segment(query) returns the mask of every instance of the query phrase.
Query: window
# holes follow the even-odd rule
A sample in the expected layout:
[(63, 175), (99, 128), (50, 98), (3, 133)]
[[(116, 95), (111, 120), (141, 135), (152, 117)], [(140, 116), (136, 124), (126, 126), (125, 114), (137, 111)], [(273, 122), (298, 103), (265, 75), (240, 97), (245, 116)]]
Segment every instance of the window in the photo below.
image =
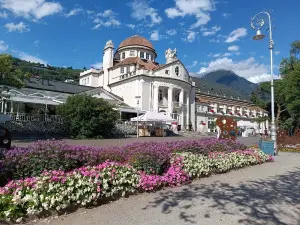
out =
[(159, 90), (158, 98), (160, 102), (163, 100), (163, 95), (162, 90)]
[(149, 60), (150, 58), (150, 54), (148, 53), (146, 53), (146, 59)]
[(169, 75), (169, 70), (165, 70), (165, 74)]
[(179, 75), (179, 67), (177, 67), (179, 66), (175, 67), (175, 73), (178, 77)]
[(85, 83), (89, 84), (89, 78), (87, 78), (87, 82)]
[(144, 52), (140, 52), (140, 58), (144, 59)]
[(121, 74), (125, 73), (124, 72), (124, 67), (121, 67), (120, 70)]
[(134, 56), (135, 54), (135, 52), (134, 51), (130, 51), (130, 56)]
[(125, 52), (123, 52), (122, 55), (122, 59), (125, 59)]

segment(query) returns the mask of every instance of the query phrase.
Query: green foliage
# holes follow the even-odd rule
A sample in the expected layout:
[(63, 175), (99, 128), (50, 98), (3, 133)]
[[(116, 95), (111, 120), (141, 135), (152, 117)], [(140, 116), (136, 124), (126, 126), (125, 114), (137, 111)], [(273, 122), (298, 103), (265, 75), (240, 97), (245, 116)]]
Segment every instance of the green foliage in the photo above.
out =
[(66, 124), (69, 128), (70, 134), (73, 138), (92, 138), (109, 137), (115, 124), (119, 117), (119, 113), (113, 109), (113, 105), (102, 99), (95, 98), (87, 95), (74, 95), (76, 96), (71, 96), (67, 99), (66, 103), (59, 106), (58, 109), (59, 114), (63, 116), (65, 119)]
[(20, 88), (21, 87), (25, 85), (25, 79), (29, 77), (29, 74), (22, 71), (16, 67), (13, 63), (13, 59), (10, 55), (2, 54), (0, 56), (0, 84), (4, 85), (15, 86)]
[(48, 65), (44, 65), (40, 63), (35, 63), (22, 60), (17, 58), (13, 58), (11, 57), (13, 65), (16, 68), (24, 73), (26, 73), (31, 76), (40, 77), (44, 79), (63, 81), (70, 79), (77, 83), (79, 80), (79, 75), (82, 70), (78, 69), (74, 69), (71, 67), (63, 68), (65, 67), (55, 67)]
[[(282, 79), (274, 81), (274, 87), (275, 109), (276, 122), (281, 125), (285, 127), (292, 122), (294, 124), (300, 126), (300, 61), (299, 57), (300, 49), (300, 41), (294, 41), (291, 45), (290, 53), (290, 57), (283, 59), (280, 65), (280, 72)], [(251, 95), (251, 99), (253, 103), (261, 107), (262, 107), (261, 103), (265, 101), (265, 108), (266, 110), (268, 105), (270, 108), (271, 92), (271, 86), (270, 82), (265, 82), (260, 84), (260, 93), (256, 92)], [(264, 98), (263, 94), (268, 96), (268, 98)], [(288, 120), (287, 124), (284, 123)]]

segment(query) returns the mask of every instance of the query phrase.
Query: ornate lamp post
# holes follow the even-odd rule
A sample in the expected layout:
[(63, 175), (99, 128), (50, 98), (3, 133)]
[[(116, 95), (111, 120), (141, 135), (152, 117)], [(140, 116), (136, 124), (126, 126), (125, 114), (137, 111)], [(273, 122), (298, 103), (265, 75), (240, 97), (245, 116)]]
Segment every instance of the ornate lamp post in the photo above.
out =
[(136, 126), (137, 132), (137, 138), (139, 138), (139, 101), (141, 97), (142, 96), (137, 96), (135, 97), (137, 101), (137, 128)]
[(274, 103), (274, 84), (273, 63), (273, 55), (274, 43), (272, 35), (272, 30), (273, 28), (270, 14), (267, 12), (260, 12), (254, 16), (251, 20), (251, 26), (255, 31), (256, 29), (256, 34), (253, 38), (253, 40), (262, 40), (265, 36), (265, 35), (261, 33), (261, 28), (263, 28), (264, 27), (266, 18), (263, 17), (267, 17), (267, 21), (269, 26), (266, 30), (270, 31), (269, 32), (269, 40), (270, 60), (271, 80), (271, 114), (272, 118), (271, 125), (271, 135), (272, 139), (274, 142), (274, 149), (276, 156), (277, 154), (277, 150), (276, 131)]

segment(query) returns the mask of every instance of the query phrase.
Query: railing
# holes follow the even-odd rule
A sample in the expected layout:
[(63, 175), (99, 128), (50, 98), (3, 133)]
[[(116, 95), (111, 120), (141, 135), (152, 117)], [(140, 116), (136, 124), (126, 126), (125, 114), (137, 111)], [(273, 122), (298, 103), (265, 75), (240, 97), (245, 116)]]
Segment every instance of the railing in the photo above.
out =
[(34, 114), (16, 113), (8, 113), (6, 114), (11, 116), (11, 120), (18, 121), (38, 121), (53, 122), (62, 123), (63, 121), (62, 117), (59, 115), (52, 115), (38, 114)]
[(159, 101), (158, 105), (161, 107), (167, 107), (168, 106), (168, 102), (166, 101)]

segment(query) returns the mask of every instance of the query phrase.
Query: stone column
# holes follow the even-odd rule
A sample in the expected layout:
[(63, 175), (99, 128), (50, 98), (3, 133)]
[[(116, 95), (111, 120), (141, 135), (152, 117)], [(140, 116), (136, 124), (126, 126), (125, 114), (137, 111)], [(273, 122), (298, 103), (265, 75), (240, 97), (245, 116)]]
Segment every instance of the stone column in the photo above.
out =
[(184, 115), (184, 109), (185, 109), (183, 105), (184, 103), (184, 91), (185, 90), (181, 89), (179, 97), (179, 102), (181, 109), (180, 120), (180, 124), (183, 129), (184, 121), (183, 123)]
[(232, 111), (232, 115), (233, 115), (237, 114), (235, 112), (235, 106), (232, 106), (231, 113)]
[(186, 101), (186, 110), (187, 108), (186, 113), (186, 125), (187, 129), (189, 129), (190, 119), (190, 94), (191, 93), (187, 92)]
[(7, 112), (7, 101), (5, 101), (4, 106), (4, 114), (8, 113)]
[(10, 113), (13, 113), (14, 109), (13, 111), (14, 102), (12, 100), (10, 105), (11, 105)]
[(195, 99), (196, 95), (195, 92), (196, 92), (194, 84), (193, 85), (191, 92), (190, 101), (191, 107), (190, 111), (191, 117), (191, 122), (193, 130), (196, 131), (197, 127), (196, 122), (196, 104)]
[(173, 117), (172, 113), (173, 115), (173, 87), (169, 87), (168, 90), (168, 111), (171, 117)]
[(223, 107), (223, 112), (225, 116), (227, 113), (227, 105), (224, 104)]
[(158, 85), (154, 85), (153, 88), (153, 110), (154, 112), (158, 112), (158, 93), (159, 87)]

